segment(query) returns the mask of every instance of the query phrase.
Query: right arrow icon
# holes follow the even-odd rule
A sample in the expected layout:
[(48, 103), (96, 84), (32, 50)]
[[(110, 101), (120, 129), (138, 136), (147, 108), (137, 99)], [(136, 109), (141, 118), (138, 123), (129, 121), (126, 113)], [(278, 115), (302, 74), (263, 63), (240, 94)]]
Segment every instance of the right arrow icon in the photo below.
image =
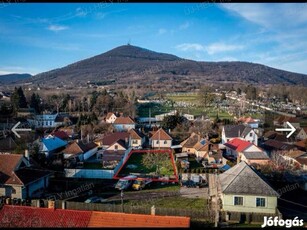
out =
[(288, 139), (296, 130), (296, 129), (292, 124), (287, 121), (287, 123), (286, 121), (287, 125), (291, 128), (276, 128), (275, 131), (291, 131), (287, 136)]

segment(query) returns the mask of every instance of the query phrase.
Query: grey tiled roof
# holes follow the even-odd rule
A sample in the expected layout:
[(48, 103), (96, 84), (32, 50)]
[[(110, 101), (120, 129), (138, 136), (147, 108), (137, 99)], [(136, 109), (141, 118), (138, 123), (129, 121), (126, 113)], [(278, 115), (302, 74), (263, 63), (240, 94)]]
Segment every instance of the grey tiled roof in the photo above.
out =
[(251, 195), (274, 196), (278, 196), (278, 194), (264, 179), (261, 175), (256, 172), (253, 168), (243, 161), (241, 162), (225, 172), (219, 175), (219, 180), (221, 184), (222, 192), (226, 194), (234, 194)]
[(269, 158), (266, 153), (261, 151), (262, 152), (245, 152), (243, 153), (247, 159), (269, 159)]
[(239, 125), (226, 125), (224, 126), (225, 132), (226, 137), (232, 138), (233, 137), (244, 137), (253, 129), (242, 124)]

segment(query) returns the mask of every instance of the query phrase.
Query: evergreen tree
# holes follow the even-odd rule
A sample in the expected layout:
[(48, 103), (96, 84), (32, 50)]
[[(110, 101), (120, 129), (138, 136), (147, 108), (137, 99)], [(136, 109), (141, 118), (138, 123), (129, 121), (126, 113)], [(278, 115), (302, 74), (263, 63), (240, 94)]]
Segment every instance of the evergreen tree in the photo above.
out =
[(30, 100), (30, 107), (34, 109), (36, 113), (40, 114), (39, 113), (41, 112), (40, 107), (40, 96), (37, 94), (33, 93)]
[(12, 94), (10, 99), (13, 106), (14, 111), (17, 111), (19, 108), (19, 97), (18, 90), (15, 86), (14, 92)]
[(28, 104), (22, 88), (20, 86), (17, 91), (17, 92), (19, 96), (19, 108), (27, 108), (27, 104)]

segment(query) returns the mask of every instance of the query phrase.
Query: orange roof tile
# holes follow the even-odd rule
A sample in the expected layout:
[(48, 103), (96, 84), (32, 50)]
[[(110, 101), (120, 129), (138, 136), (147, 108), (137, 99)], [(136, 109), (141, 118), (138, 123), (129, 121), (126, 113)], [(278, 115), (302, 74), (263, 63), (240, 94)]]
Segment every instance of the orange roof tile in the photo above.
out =
[(153, 140), (171, 140), (174, 139), (161, 128), (160, 129), (153, 133), (152, 137), (150, 138)]
[(129, 116), (127, 117), (118, 117), (114, 122), (114, 124), (135, 124), (134, 120)]
[(298, 142), (295, 143), (295, 145), (302, 148), (306, 148), (307, 144), (307, 139), (303, 139), (305, 140), (302, 140)]
[(15, 173), (16, 168), (21, 161), (23, 157), (23, 155), (21, 154), (0, 154), (0, 183), (3, 184), (16, 184), (23, 185), (22, 181), (21, 181)]
[(106, 212), (99, 212), (93, 211), (89, 222), (88, 227), (190, 227), (190, 217), (186, 217), (164, 216), (151, 215), (135, 214), (118, 213)]
[(22, 228), (30, 227), (87, 227), (91, 215), (91, 211), (67, 210), (60, 209), (42, 208), (23, 206), (18, 206), (4, 205), (0, 212), (0, 227), (24, 227)]
[(168, 216), (147, 215), (139, 214), (132, 214), (109, 212), (89, 211), (43, 208), (24, 206), (18, 206), (4, 205), (0, 210), (0, 227), (190, 227), (190, 217)]
[(141, 138), (145, 136), (144, 135), (136, 130), (135, 129), (131, 129), (130, 131), (129, 129), (129, 132), (131, 139), (139, 139), (137, 140), (143, 139)]

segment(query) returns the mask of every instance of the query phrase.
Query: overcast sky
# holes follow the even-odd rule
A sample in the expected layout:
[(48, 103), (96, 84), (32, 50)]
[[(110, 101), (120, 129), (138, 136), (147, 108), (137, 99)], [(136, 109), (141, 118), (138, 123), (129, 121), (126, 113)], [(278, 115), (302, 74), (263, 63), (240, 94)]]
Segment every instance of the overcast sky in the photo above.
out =
[(257, 4), (237, 3), (215, 4), (211, 3), (177, 4), (120, 3), (60, 4), (51, 3), (47, 4), (41, 3), (12, 4), (2, 2), (0, 6), (0, 75), (13, 72), (34, 74), (65, 66), (69, 64), (107, 51), (118, 46), (128, 43), (155, 51), (173, 54), (185, 58), (204, 61), (244, 61), (264, 64), (273, 67), (294, 72), (307, 74), (307, 3), (281, 3), (273, 4), (269, 3)]

